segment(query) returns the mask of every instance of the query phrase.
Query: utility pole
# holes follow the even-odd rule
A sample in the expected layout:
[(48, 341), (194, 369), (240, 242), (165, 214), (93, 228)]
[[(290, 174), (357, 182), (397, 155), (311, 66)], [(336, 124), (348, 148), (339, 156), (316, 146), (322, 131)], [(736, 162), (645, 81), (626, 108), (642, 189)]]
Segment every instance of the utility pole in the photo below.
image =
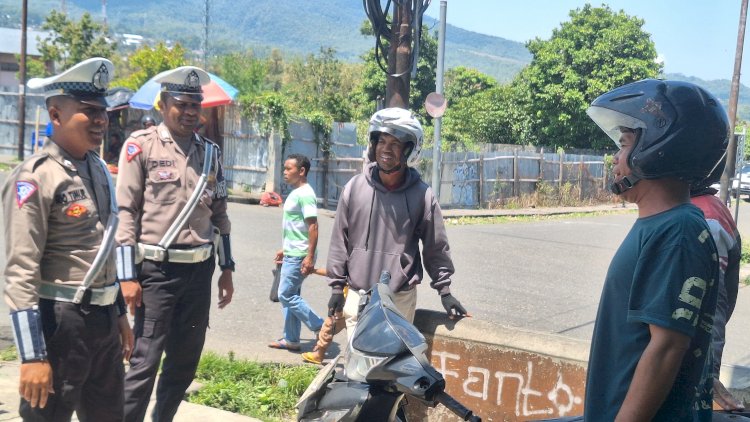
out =
[(103, 25), (105, 30), (107, 30), (108, 23), (107, 16), (107, 4), (106, 0), (102, 0), (102, 7)]
[(25, 111), (26, 89), (25, 91), (27, 72), (26, 64), (27, 48), (27, 14), (28, 4), (27, 0), (22, 0), (22, 25), (21, 40), (20, 69), (19, 73), (20, 77), (19, 86), (18, 113), (18, 148), (17, 157), (21, 162), (24, 158), (25, 125), (26, 115)]
[[(720, 193), (721, 200), (726, 204), (728, 197), (728, 192), (731, 178), (735, 176), (735, 169), (737, 158), (737, 145), (734, 133), (736, 118), (742, 58), (745, 34), (748, 0), (742, 0), (734, 67), (729, 103), (728, 113), (729, 121), (729, 143), (727, 149), (727, 154), (725, 170), (721, 178)], [(741, 154), (745, 154), (742, 150)]]
[(208, 52), (209, 24), (209, 0), (205, 0), (205, 9), (204, 32), (204, 38), (203, 61), (203, 65), (204, 69), (207, 69)]
[(391, 32), (391, 38), (388, 65), (388, 72), (386, 86), (386, 107), (399, 107), (409, 109), (409, 96), (412, 49), (412, 20), (411, 1), (394, 2), (394, 8)]

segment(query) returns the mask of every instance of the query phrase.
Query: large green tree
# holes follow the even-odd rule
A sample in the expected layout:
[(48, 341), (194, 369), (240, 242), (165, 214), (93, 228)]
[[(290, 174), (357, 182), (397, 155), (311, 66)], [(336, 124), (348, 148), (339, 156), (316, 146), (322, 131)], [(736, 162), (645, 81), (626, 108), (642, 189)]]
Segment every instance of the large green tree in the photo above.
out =
[[(42, 62), (53, 62), (62, 69), (66, 69), (83, 60), (93, 57), (103, 57), (112, 59), (116, 50), (116, 44), (110, 41), (106, 35), (106, 28), (94, 21), (89, 13), (84, 13), (79, 21), (70, 19), (66, 14), (52, 10), (46, 19), (41, 29), (49, 32), (49, 36), (44, 39), (40, 40), (39, 49), (42, 55)], [(51, 73), (55, 71), (52, 69), (47, 70)]]
[(172, 47), (168, 47), (163, 43), (159, 43), (154, 48), (147, 45), (142, 46), (132, 53), (128, 58), (125, 65), (118, 66), (118, 79), (112, 82), (111, 86), (120, 86), (136, 90), (151, 78), (162, 71), (173, 69), (186, 64), (185, 57), (186, 51), (179, 43)]
[(320, 53), (316, 55), (308, 55), (304, 60), (298, 59), (292, 61), (285, 69), (285, 76), (282, 91), (288, 98), (294, 114), (305, 116), (311, 113), (321, 113), (336, 121), (348, 121), (352, 119), (353, 109), (349, 95), (355, 87), (359, 79), (354, 65), (345, 64), (336, 58), (334, 48), (321, 48)]
[(595, 148), (612, 148), (613, 144), (584, 113), (591, 101), (601, 94), (618, 86), (645, 78), (655, 77), (661, 72), (661, 64), (656, 62), (657, 55), (655, 46), (648, 33), (643, 30), (644, 20), (626, 14), (622, 11), (614, 12), (607, 6), (597, 7), (587, 6), (570, 12), (570, 21), (564, 22), (553, 33), (549, 40), (535, 39), (526, 44), (533, 56), (531, 64), (522, 71), (514, 81), (514, 98), (525, 111), (524, 116), (530, 120), (524, 125), (529, 131), (525, 134), (526, 140), (540, 144), (558, 147)]

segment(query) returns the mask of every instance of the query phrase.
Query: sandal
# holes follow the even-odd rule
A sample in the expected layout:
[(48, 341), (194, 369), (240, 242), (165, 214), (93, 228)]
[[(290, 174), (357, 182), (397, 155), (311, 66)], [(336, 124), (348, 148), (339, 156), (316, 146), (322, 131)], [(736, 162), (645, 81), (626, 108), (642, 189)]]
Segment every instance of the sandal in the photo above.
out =
[(301, 354), (302, 359), (306, 362), (318, 365), (322, 365), (323, 364), (323, 360), (322, 359), (318, 359), (316, 354), (312, 352), (306, 352)]
[(268, 344), (268, 347), (276, 349), (280, 349), (294, 351), (299, 351), (301, 348), (300, 344), (295, 342), (289, 342), (282, 338), (276, 341), (274, 341)]

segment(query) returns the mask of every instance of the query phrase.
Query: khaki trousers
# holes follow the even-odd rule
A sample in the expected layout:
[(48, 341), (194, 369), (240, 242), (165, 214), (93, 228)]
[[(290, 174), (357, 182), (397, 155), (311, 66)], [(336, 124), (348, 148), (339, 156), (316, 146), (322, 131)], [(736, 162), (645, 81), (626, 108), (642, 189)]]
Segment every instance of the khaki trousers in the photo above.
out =
[[(410, 323), (413, 323), (415, 313), (417, 296), (416, 287), (410, 290), (395, 293), (393, 299), (396, 307)], [(357, 315), (360, 299), (359, 292), (354, 289), (350, 288), (348, 292), (343, 310), (343, 315), (346, 321), (347, 335), (347, 341), (354, 330), (357, 320)]]

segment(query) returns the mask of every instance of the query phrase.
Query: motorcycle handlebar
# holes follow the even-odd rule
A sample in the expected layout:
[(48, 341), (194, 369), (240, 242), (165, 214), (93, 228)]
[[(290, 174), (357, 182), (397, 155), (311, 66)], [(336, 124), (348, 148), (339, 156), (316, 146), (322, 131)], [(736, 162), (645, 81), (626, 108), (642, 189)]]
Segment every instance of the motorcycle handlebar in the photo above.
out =
[(472, 411), (467, 408), (448, 394), (444, 392), (442, 392), (436, 395), (436, 401), (444, 406), (459, 416), (462, 420), (466, 421), (477, 422), (481, 422), (481, 417), (474, 415)]

